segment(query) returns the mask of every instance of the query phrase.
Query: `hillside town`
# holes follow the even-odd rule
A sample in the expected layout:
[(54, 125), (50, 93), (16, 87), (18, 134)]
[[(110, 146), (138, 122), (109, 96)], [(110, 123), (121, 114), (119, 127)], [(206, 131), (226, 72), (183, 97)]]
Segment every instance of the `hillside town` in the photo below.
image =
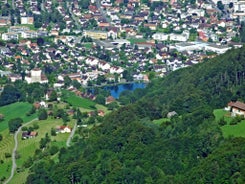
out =
[(67, 1), (57, 0), (53, 1), (47, 0), (18, 0), (10, 2), (6, 1), (1, 2), (1, 15), (0, 19), (1, 41), (0, 53), (1, 75), (5, 75), (12, 81), (23, 79), (30, 83), (36, 82), (45, 83), (50, 82), (56, 87), (62, 87), (68, 77), (72, 80), (77, 80), (82, 86), (90, 86), (94, 84), (128, 82), (137, 80), (147, 82), (153, 77), (162, 77), (172, 71), (195, 64), (218, 54), (222, 54), (231, 49), (241, 47), (243, 40), (243, 21), (245, 14), (245, 2), (234, 0), (219, 1), (191, 0), (187, 1), (167, 0), (160, 1), (156, 0), (147, 1), (143, 0), (103, 0)]

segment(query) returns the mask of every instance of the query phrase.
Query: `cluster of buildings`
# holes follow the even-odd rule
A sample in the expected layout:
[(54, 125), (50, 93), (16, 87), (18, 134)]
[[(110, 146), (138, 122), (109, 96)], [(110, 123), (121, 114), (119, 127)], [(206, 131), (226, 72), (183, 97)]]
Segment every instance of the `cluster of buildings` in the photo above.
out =
[[(169, 72), (201, 62), (206, 57), (216, 54), (222, 54), (234, 47), (239, 47), (243, 45), (232, 41), (239, 33), (240, 24), (238, 19), (243, 19), (243, 15), (235, 16), (238, 11), (238, 6), (242, 12), (244, 9), (241, 1), (230, 0), (222, 1), (226, 8), (223, 12), (217, 8), (217, 2), (213, 0), (213, 3), (201, 0), (196, 0), (194, 4), (178, 1), (151, 1), (145, 4), (138, 0), (131, 0), (126, 3), (121, 0), (112, 1), (108, 0), (98, 1), (91, 0), (87, 9), (83, 9), (80, 2), (76, 0), (72, 2), (55, 1), (45, 0), (40, 4), (33, 0), (28, 1), (27, 5), (19, 0), (14, 3), (20, 11), (21, 25), (10, 26), (10, 17), (0, 17), (0, 26), (8, 26), (7, 32), (2, 33), (2, 41), (17, 40), (17, 43), (7, 43), (5, 47), (0, 47), (0, 60), (6, 69), (16, 72), (17, 63), (21, 63), (21, 69), (25, 74), (24, 78), (28, 83), (37, 82), (49, 82), (43, 74), (54, 72), (56, 86), (63, 86), (65, 76), (77, 81), (83, 85), (87, 85), (92, 81), (97, 81), (100, 76), (104, 76), (108, 82), (119, 82), (123, 80), (140, 80), (149, 81), (148, 72), (155, 72), (157, 76), (163, 76)], [(29, 25), (33, 25), (36, 21), (34, 17), (53, 10), (57, 11), (64, 22), (66, 27), (62, 30), (58, 24), (45, 24), (39, 29), (31, 30)], [(12, 81), (23, 78), (23, 76), (11, 74), (10, 77)], [(44, 41), (46, 36), (53, 36), (54, 40)], [(41, 44), (33, 41), (33, 38), (41, 38)], [(32, 12), (33, 16), (28, 15), (28, 11)]]

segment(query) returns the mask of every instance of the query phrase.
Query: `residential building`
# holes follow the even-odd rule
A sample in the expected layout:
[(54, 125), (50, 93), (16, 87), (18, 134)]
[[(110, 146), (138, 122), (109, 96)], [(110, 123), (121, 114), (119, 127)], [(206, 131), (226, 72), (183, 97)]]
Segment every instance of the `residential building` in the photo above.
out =
[(230, 111), (232, 116), (235, 116), (240, 115), (245, 116), (245, 103), (238, 101), (234, 102), (229, 102), (227, 108), (226, 106), (225, 110)]
[(25, 31), (21, 33), (21, 36), (24, 38), (37, 38), (38, 36), (38, 35), (36, 31), (28, 30), (30, 31)]
[(2, 36), (2, 40), (6, 41), (13, 40), (18, 40), (19, 39), (19, 35), (16, 33), (3, 33)]
[(152, 35), (152, 37), (154, 40), (165, 41), (169, 39), (169, 35), (164, 33), (156, 33)]
[(208, 44), (205, 46), (205, 50), (208, 51), (214, 52), (218, 54), (222, 54), (229, 50), (230, 48), (231, 50), (231, 47), (220, 45), (212, 44)]
[(32, 17), (21, 17), (21, 24), (31, 24), (31, 26), (34, 22), (34, 18)]
[(21, 34), (22, 32), (30, 30), (29, 27), (21, 26), (11, 26), (8, 30), (9, 33), (16, 33)]

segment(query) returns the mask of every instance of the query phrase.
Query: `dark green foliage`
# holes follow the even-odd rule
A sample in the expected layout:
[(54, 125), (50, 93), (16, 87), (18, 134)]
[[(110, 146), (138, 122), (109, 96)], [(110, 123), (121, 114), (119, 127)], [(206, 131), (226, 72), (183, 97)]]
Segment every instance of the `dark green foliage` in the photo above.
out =
[(51, 155), (52, 155), (56, 154), (59, 150), (60, 149), (56, 146), (51, 146), (49, 150), (50, 154)]
[(4, 88), (3, 92), (1, 93), (0, 100), (0, 106), (6, 105), (12, 103), (16, 102), (21, 99), (21, 95), (22, 95), (18, 88), (14, 87), (16, 86), (10, 85), (6, 85)]
[(56, 136), (56, 130), (53, 128), (51, 128), (51, 136)]
[(218, 122), (219, 125), (222, 126), (226, 125), (227, 123), (224, 119), (224, 117), (222, 117)]
[(244, 183), (245, 179), (245, 162), (244, 158), (245, 154), (245, 141), (242, 137), (228, 140), (222, 144), (221, 144), (219, 148), (215, 151), (206, 159), (200, 162), (198, 166), (193, 168), (189, 173), (189, 177), (185, 178), (184, 183), (240, 183)]
[(48, 117), (47, 110), (42, 108), (41, 108), (38, 113), (38, 119), (41, 120), (46, 120)]
[(0, 141), (2, 141), (3, 137), (1, 133), (0, 136)]
[(217, 6), (220, 10), (224, 10), (224, 6), (222, 2), (223, 1), (219, 1), (217, 2)]
[(11, 156), (11, 154), (9, 153), (5, 153), (5, 158), (10, 158)]
[(16, 118), (9, 120), (8, 124), (10, 133), (13, 133), (18, 130), (18, 128), (22, 125), (23, 121), (21, 118)]
[(46, 145), (51, 141), (50, 138), (46, 132), (45, 138), (41, 138), (40, 143), (40, 149), (42, 149), (48, 146)]
[(105, 105), (105, 96), (100, 94), (96, 96), (95, 102), (99, 104)]
[(57, 99), (57, 94), (55, 90), (53, 90), (50, 95), (49, 100), (49, 101), (53, 102), (51, 101), (56, 101)]

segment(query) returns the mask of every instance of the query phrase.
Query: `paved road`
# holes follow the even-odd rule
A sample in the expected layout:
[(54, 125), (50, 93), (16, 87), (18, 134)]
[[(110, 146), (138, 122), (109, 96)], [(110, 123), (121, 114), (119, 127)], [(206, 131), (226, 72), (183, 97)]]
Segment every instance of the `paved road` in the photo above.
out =
[(68, 148), (70, 145), (70, 143), (75, 133), (75, 131), (77, 127), (77, 123), (76, 122), (72, 130), (72, 131), (69, 136), (67, 140), (66, 145)]
[(102, 6), (101, 5), (101, 0), (96, 0), (96, 5), (102, 16), (110, 25), (111, 26), (112, 26), (111, 21), (109, 17), (107, 17), (106, 11), (104, 11)]
[(16, 163), (16, 153), (18, 146), (18, 134), (21, 130), (21, 128), (30, 124), (39, 119), (36, 118), (24, 124), (20, 127), (18, 129), (15, 133), (14, 136), (15, 145), (13, 150), (12, 153), (12, 165), (11, 174), (9, 178), (3, 183), (6, 184), (10, 182), (14, 175), (15, 170), (17, 166)]
[(78, 19), (74, 14), (72, 11), (72, 7), (70, 3), (68, 2), (66, 2), (67, 7), (72, 19), (73, 19), (75, 24), (77, 27), (77, 29), (81, 29), (82, 27), (78, 20)]

